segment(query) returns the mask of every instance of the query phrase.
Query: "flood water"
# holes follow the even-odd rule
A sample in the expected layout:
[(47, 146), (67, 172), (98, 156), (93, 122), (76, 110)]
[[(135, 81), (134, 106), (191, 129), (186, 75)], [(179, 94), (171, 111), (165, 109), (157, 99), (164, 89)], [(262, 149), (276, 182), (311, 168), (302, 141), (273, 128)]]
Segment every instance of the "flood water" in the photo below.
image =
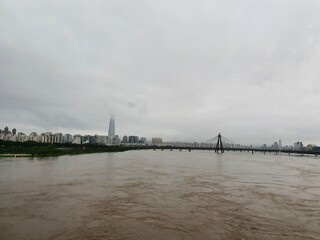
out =
[(0, 239), (320, 239), (320, 157), (276, 155), (272, 154), (226, 153), (222, 155), (203, 151), (149, 151), (131, 151), (120, 153), (106, 153), (48, 158), (0, 158)]

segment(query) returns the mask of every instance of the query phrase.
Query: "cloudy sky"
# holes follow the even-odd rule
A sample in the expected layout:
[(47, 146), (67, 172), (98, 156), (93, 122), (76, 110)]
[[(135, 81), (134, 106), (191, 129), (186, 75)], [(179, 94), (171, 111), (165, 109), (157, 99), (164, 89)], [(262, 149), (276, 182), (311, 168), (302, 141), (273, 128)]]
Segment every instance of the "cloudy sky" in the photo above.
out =
[(136, 135), (150, 137), (161, 137), (167, 140), (186, 140), (205, 141), (220, 133), (236, 142), (247, 144), (271, 143), (280, 139), (286, 144), (301, 140), (305, 143), (320, 143), (320, 0), (150, 0), (0, 0), (0, 128), (7, 126), (26, 133), (47, 131), (68, 133), (107, 134), (108, 122), (112, 112), (116, 117), (116, 133), (120, 135)]

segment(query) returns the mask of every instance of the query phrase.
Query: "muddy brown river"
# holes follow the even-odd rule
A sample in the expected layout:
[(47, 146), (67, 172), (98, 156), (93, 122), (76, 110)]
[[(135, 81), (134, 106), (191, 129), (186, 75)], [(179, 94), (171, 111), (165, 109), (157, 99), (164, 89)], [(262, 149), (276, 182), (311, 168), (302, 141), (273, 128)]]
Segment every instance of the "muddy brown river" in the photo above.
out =
[(226, 153), (222, 155), (201, 151), (186, 152), (172, 151), (149, 151), (131, 151), (120, 153), (112, 153), (92, 154), (51, 158), (0, 158), (0, 239), (151, 239), (320, 239), (320, 157), (276, 155), (272, 154)]

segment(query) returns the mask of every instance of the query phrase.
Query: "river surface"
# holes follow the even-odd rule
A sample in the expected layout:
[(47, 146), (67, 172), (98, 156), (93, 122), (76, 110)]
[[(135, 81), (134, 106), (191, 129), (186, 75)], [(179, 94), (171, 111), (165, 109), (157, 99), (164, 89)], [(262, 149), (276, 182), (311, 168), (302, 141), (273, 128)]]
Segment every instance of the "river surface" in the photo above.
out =
[(222, 155), (203, 151), (159, 151), (148, 150), (117, 153), (106, 153), (46, 158), (0, 158), (0, 239), (151, 239), (320, 239), (320, 157), (276, 155), (272, 154), (226, 153)]

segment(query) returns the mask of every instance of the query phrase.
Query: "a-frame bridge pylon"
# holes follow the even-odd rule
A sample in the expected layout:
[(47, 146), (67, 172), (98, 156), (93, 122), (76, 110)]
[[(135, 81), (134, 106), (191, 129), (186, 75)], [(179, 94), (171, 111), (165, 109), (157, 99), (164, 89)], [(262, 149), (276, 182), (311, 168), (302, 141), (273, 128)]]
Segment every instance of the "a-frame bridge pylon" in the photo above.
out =
[(219, 149), (221, 153), (223, 153), (224, 151), (224, 150), (221, 138), (221, 134), (219, 133), (216, 146), (215, 151), (217, 153), (219, 153)]

